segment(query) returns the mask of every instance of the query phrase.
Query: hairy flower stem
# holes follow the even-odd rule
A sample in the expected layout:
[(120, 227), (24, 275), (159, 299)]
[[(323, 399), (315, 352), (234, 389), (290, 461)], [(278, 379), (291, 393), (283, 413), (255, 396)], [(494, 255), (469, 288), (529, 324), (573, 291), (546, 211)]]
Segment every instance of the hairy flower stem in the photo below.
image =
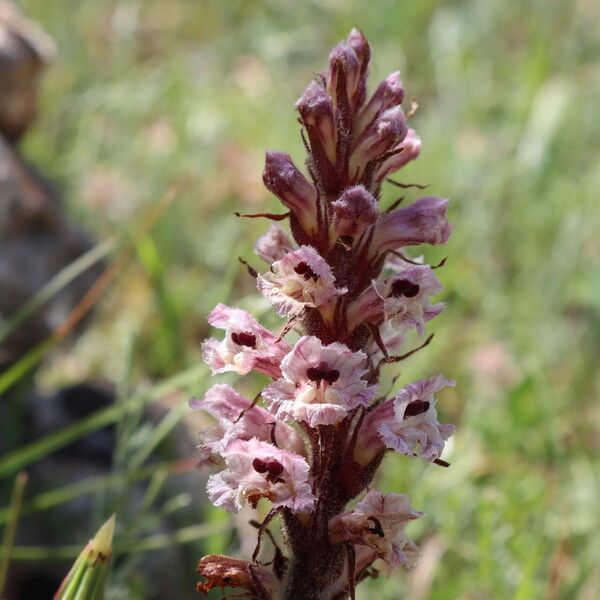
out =
[(319, 600), (328, 598), (328, 591), (342, 573), (345, 565), (345, 549), (341, 544), (333, 545), (329, 542), (328, 526), (329, 520), (341, 511), (333, 511), (331, 507), (339, 504), (335, 499), (322, 493), (322, 503), (315, 512), (314, 516), (308, 524), (304, 525), (292, 514), (286, 513), (284, 517), (284, 529), (289, 545), (292, 550), (292, 556), (284, 586), (282, 600)]
[(345, 550), (343, 546), (333, 546), (317, 538), (307, 536), (306, 545), (302, 553), (295, 553), (290, 566), (282, 598), (284, 600), (325, 600), (329, 598), (329, 590), (333, 582), (342, 574), (345, 561)]
[[(332, 584), (343, 574), (346, 563), (346, 550), (343, 545), (330, 543), (328, 529), (330, 520), (342, 512), (345, 504), (344, 475), (345, 465), (340, 459), (343, 455), (343, 442), (345, 438), (342, 429), (347, 428), (346, 423), (333, 426), (320, 426), (318, 441), (312, 451), (320, 453), (320, 459), (316, 463), (321, 478), (317, 483), (316, 495), (319, 499), (315, 511), (308, 522), (304, 523), (297, 517), (288, 511), (284, 512), (284, 525), (286, 537), (293, 553), (284, 587), (283, 600), (318, 600), (327, 598)], [(361, 487), (366, 486), (369, 481), (363, 480)]]

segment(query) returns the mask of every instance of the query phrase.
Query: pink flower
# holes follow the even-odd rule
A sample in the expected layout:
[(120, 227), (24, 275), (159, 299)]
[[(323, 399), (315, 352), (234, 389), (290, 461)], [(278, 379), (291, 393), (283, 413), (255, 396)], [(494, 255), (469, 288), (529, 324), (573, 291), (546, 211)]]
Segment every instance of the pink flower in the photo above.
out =
[(191, 399), (189, 404), (192, 409), (205, 411), (217, 420), (217, 424), (202, 433), (202, 438), (199, 448), (203, 454), (222, 453), (231, 442), (238, 439), (245, 440), (256, 438), (263, 441), (276, 443), (280, 447), (304, 455), (306, 452), (302, 438), (292, 427), (281, 421), (276, 420), (271, 413), (237, 393), (235, 389), (226, 384), (216, 384), (209, 389), (201, 400), (197, 399)]
[(354, 544), (366, 546), (374, 550), (379, 557), (394, 567), (412, 568), (418, 555), (418, 550), (415, 544), (406, 537), (405, 530), (406, 524), (424, 515), (420, 512), (415, 510), (410, 505), (408, 497), (401, 494), (391, 493), (384, 495), (375, 490), (371, 490), (353, 510), (334, 517), (329, 524), (330, 539), (332, 543), (348, 542)]
[(430, 462), (440, 457), (446, 441), (454, 433), (454, 426), (449, 424), (440, 424), (437, 419), (436, 401), (434, 394), (446, 387), (454, 386), (456, 382), (446, 379), (440, 374), (428, 380), (415, 382), (404, 387), (393, 399), (394, 417), (390, 419), (381, 420), (377, 427), (382, 440), (386, 446), (408, 456), (418, 456)]
[(452, 228), (446, 218), (448, 200), (432, 196), (422, 198), (405, 208), (381, 215), (375, 225), (374, 234), (370, 250), (370, 257), (373, 259), (389, 250), (426, 243), (433, 244), (441, 244), (446, 242), (451, 234)]
[(429, 265), (412, 265), (406, 262), (395, 275), (383, 281), (374, 281), (372, 285), (374, 291), (384, 302), (384, 311), (385, 319), (389, 319), (393, 328), (400, 330), (406, 330), (415, 327), (420, 335), (424, 334), (424, 324), (439, 314), (444, 308), (444, 303), (429, 304), (429, 297), (442, 292), (442, 285)]
[(209, 366), (214, 374), (230, 371), (234, 371), (240, 374), (246, 374), (253, 370), (275, 378), (280, 376), (279, 364), (291, 347), (283, 340), (278, 341), (276, 336), (258, 323), (250, 314), (241, 309), (231, 308), (223, 304), (218, 304), (209, 315), (208, 320), (212, 326), (226, 331), (225, 338), (221, 341), (211, 338), (203, 342), (202, 347), (204, 360)]
[(270, 264), (283, 258), (285, 254), (291, 251), (295, 248), (295, 244), (288, 234), (279, 227), (275, 225), (271, 225), (267, 233), (259, 238), (256, 243), (254, 248), (257, 255)]
[(337, 343), (324, 346), (318, 338), (304, 335), (296, 344), (292, 350), (283, 360), (281, 364), (283, 378), (274, 382), (262, 392), (270, 410), (283, 420), (292, 419), (303, 421), (312, 427), (338, 423), (352, 410), (361, 405), (367, 405), (373, 398), (376, 392), (376, 386), (370, 386), (362, 377), (367, 373), (366, 364), (366, 356), (362, 351), (353, 352), (343, 344)]
[(442, 303), (430, 304), (430, 297), (442, 292), (442, 285), (429, 265), (416, 265), (397, 259), (393, 264), (393, 275), (384, 280), (376, 280), (355, 299), (347, 305), (347, 327), (350, 332), (363, 323), (369, 323), (373, 325), (388, 325), (401, 333), (416, 327), (419, 335), (423, 335), (425, 323), (441, 313), (446, 305)]
[(274, 508), (286, 507), (295, 512), (305, 512), (311, 510), (315, 501), (308, 479), (310, 467), (304, 458), (296, 454), (276, 447), (258, 439), (238, 440), (231, 443), (223, 453), (227, 469), (210, 477), (207, 484), (208, 495), (214, 505), (230, 511), (237, 511), (248, 502), (254, 509), (261, 498), (265, 498), (272, 502)]
[(257, 284), (260, 291), (276, 308), (279, 314), (283, 316), (296, 316), (302, 313), (306, 307), (317, 308), (326, 304), (340, 295), (346, 292), (345, 288), (335, 288), (335, 278), (330, 267), (317, 251), (310, 246), (301, 246), (298, 250), (288, 253), (280, 260), (272, 264), (271, 271), (258, 277)]

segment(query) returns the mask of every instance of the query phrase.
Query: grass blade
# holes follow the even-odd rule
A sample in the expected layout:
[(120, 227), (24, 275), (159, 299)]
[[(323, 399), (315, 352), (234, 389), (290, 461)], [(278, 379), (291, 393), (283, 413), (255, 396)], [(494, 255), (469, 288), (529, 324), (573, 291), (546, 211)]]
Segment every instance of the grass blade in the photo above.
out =
[(158, 385), (148, 392), (135, 396), (125, 403), (108, 407), (56, 432), (47, 435), (38, 440), (11, 452), (0, 460), (0, 478), (5, 477), (91, 432), (113, 423), (122, 417), (129, 410), (133, 410), (137, 407), (156, 400), (162, 396), (176, 389), (189, 386), (197, 382), (204, 374), (207, 368), (203, 365), (199, 365), (181, 372)]
[(19, 515), (25, 488), (27, 483), (28, 477), (26, 473), (22, 472), (17, 475), (13, 488), (7, 521), (2, 540), (2, 545), (0, 549), (0, 598), (2, 598), (3, 591), (7, 576), (16, 532)]

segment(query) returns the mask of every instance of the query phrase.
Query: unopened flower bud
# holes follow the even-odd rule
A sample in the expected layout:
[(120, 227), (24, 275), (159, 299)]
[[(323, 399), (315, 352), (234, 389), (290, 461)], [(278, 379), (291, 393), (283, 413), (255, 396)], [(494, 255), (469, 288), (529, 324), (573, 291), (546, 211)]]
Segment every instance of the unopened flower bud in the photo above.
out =
[(449, 200), (432, 196), (419, 199), (409, 206), (380, 216), (375, 226), (374, 234), (370, 249), (370, 256), (374, 258), (389, 250), (401, 247), (426, 243), (431, 244), (441, 244), (447, 241), (452, 231), (452, 227), (445, 216)]
[(404, 91), (399, 71), (395, 71), (382, 81), (369, 101), (360, 113), (357, 120), (354, 131), (355, 135), (360, 135), (371, 122), (384, 111), (399, 105), (402, 103), (404, 96)]
[(313, 152), (318, 152), (318, 146), (320, 146), (331, 164), (335, 166), (336, 160), (337, 134), (332, 100), (321, 83), (314, 81), (306, 89), (304, 93), (296, 103), (296, 107), (309, 134)]
[(347, 38), (347, 43), (355, 52), (359, 63), (360, 75), (366, 77), (370, 57), (370, 45), (362, 32), (355, 28), (353, 28)]
[(421, 140), (413, 129), (409, 129), (406, 136), (398, 146), (393, 150), (394, 154), (379, 166), (374, 177), (375, 182), (378, 186), (386, 177), (402, 168), (408, 163), (414, 160), (419, 156), (421, 149)]
[(396, 106), (382, 113), (378, 119), (370, 124), (358, 139), (356, 146), (350, 158), (349, 175), (352, 181), (359, 181), (368, 163), (383, 156), (392, 148), (404, 139), (408, 130), (406, 119), (400, 106)]
[(379, 213), (377, 202), (373, 196), (362, 186), (354, 186), (346, 190), (339, 199), (335, 201), (331, 204), (332, 212), (332, 223), (330, 233), (330, 242), (334, 243), (339, 237), (351, 238), (352, 243), (359, 238), (366, 229), (375, 222)]
[(317, 193), (313, 186), (295, 166), (289, 154), (281, 152), (267, 151), (263, 175), (263, 181), (266, 187), (281, 200), (283, 204), (289, 208), (307, 233), (312, 234), (316, 228), (316, 209)]
[(339, 110), (351, 113), (353, 109), (353, 103), (355, 95), (360, 83), (361, 76), (361, 72), (359, 60), (355, 51), (349, 44), (342, 42), (335, 47), (331, 53), (329, 59), (329, 71), (327, 75), (328, 91), (333, 100), (334, 107)]

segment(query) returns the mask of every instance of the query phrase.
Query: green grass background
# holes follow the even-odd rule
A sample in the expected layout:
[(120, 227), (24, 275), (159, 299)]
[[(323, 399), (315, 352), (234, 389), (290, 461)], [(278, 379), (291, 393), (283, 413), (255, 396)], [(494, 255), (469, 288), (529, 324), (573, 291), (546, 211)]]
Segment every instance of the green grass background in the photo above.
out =
[[(71, 215), (98, 238), (132, 239), (152, 205), (175, 183), (182, 188), (153, 231), (136, 238), (134, 256), (104, 296), (91, 328), (72, 346), (59, 346), (37, 372), (38, 385), (47, 390), (87, 377), (105, 376), (118, 382), (121, 406), (159, 384), (184, 391), (176, 406), (208, 385), (198, 348), (207, 331), (205, 316), (217, 301), (235, 302), (264, 314), (250, 279), (236, 261), (238, 255), (252, 258), (252, 245), (267, 223), (234, 219), (232, 210), (276, 209), (276, 203), (260, 184), (264, 148), (287, 150), (301, 162), (302, 150), (293, 104), (315, 71), (323, 67), (330, 48), (355, 25), (366, 32), (373, 49), (371, 86), (390, 71), (401, 68), (408, 96), (421, 105), (411, 122), (423, 139), (422, 157), (403, 172), (403, 180), (430, 184), (429, 192), (450, 198), (455, 234), (445, 248), (425, 249), (427, 259), (449, 258), (440, 273), (448, 308), (433, 324), (435, 343), (406, 364), (398, 384), (441, 371), (459, 383), (440, 401), (443, 420), (457, 423), (457, 434), (448, 448), (449, 470), (395, 457), (387, 458), (380, 488), (409, 493), (415, 505), (428, 515), (409, 530), (423, 548), (423, 567), (414, 575), (383, 576), (360, 587), (358, 598), (460, 600), (594, 600), (600, 597), (599, 471), (600, 221), (600, 4), (594, 0), (351, 1), (155, 0), (22, 0), (21, 5), (56, 38), (60, 55), (44, 81), (41, 117), (25, 143), (25, 153), (63, 186)], [(160, 441), (186, 409), (180, 408), (157, 432), (133, 417), (121, 424), (112, 482), (99, 483), (96, 492), (114, 507), (142, 468), (158, 488), (169, 473), (148, 461), (165, 453)], [(190, 532), (173, 599), (192, 597), (194, 561), (204, 551), (235, 551), (235, 540), (227, 533)], [(128, 540), (142, 540), (159, 513), (178, 511), (177, 500), (156, 494), (138, 515), (123, 515)], [(111, 598), (144, 598), (153, 584), (139, 575), (140, 557), (118, 563)], [(46, 447), (20, 448), (17, 439), (11, 463), (0, 463), (7, 489), (18, 469), (43, 458)], [(192, 507), (181, 527), (227, 521), (227, 516), (204, 506)], [(65, 532), (65, 544), (81, 543), (87, 537)], [(104, 514), (90, 515), (90, 534)], [(385, 189), (384, 204), (395, 198), (395, 189)], [(54, 554), (42, 548), (41, 561)]]

